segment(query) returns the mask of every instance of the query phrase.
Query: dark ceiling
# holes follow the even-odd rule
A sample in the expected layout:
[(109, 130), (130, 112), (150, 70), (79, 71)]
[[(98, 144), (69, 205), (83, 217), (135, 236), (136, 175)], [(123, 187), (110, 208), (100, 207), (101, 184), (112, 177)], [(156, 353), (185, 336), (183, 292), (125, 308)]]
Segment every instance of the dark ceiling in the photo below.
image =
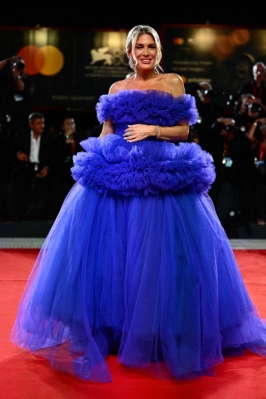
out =
[(240, 26), (261, 27), (266, 26), (266, 3), (260, 0), (254, 3), (235, 0), (214, 1), (205, 1), (185, 0), (181, 2), (170, 0), (162, 0), (158, 5), (158, 0), (127, 1), (105, 0), (84, 1), (78, 0), (53, 0), (26, 0), (18, 2), (1, 0), (0, 5), (0, 26), (10, 26), (30, 27), (39, 25), (43, 27), (86, 28), (128, 29), (138, 24), (148, 24), (159, 30), (162, 25), (167, 24), (202, 24)]

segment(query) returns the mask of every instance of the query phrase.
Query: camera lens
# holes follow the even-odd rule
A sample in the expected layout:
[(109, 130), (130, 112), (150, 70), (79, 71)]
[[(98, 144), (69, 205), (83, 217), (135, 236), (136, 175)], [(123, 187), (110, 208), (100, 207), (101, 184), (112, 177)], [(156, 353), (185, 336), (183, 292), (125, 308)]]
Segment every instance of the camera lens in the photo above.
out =
[(231, 133), (233, 133), (235, 132), (235, 127), (230, 125), (227, 126), (226, 125), (224, 129), (228, 132)]
[(24, 64), (22, 61), (19, 61), (17, 64), (17, 69), (19, 70), (23, 70), (25, 65)]
[(252, 103), (248, 105), (248, 108), (252, 110), (254, 112), (260, 112), (262, 109), (259, 104), (255, 103)]

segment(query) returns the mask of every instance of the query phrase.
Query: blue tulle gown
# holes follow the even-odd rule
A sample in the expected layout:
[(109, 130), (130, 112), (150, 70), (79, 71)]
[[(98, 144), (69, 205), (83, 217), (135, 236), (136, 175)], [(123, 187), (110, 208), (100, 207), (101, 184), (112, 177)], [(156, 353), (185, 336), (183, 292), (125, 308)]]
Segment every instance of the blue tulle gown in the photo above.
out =
[(74, 157), (73, 177), (77, 181), (66, 198), (58, 215), (41, 249), (21, 300), (11, 339), (18, 346), (50, 360), (52, 368), (74, 374), (84, 380), (108, 382), (112, 379), (105, 360), (108, 354), (117, 354), (117, 360), (126, 366), (145, 368), (176, 379), (187, 379), (213, 374), (214, 366), (222, 362), (226, 353), (233, 351), (239, 353), (247, 349), (266, 356), (266, 328), (250, 298), (239, 271), (229, 242), (215, 212), (208, 191), (216, 176), (211, 156), (194, 143), (172, 143), (152, 138), (132, 144), (122, 138), (128, 124), (140, 123), (164, 126), (170, 126), (186, 120), (190, 125), (196, 123), (197, 113), (194, 97), (186, 94), (176, 99), (169, 93), (152, 90), (129, 90), (101, 96), (96, 108), (99, 121), (113, 120), (116, 134), (109, 134), (102, 139), (90, 138), (82, 142), (84, 150)]

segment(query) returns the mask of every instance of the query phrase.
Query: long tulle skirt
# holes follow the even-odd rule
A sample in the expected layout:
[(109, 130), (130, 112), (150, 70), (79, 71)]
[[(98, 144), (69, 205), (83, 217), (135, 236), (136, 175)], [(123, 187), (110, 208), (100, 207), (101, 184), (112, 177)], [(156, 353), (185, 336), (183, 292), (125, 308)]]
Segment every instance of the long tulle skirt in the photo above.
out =
[(129, 367), (146, 367), (161, 372), (164, 368), (171, 378), (188, 379), (213, 373), (214, 366), (222, 362), (226, 351), (247, 349), (266, 356), (266, 328), (249, 296), (241, 276), (228, 240), (207, 194), (187, 193), (137, 196), (102, 193), (76, 183), (68, 195), (44, 243), (25, 289), (11, 337), (15, 344), (31, 352), (49, 359), (53, 368), (77, 375), (83, 380), (102, 381), (112, 381), (105, 359), (108, 354), (117, 354), (118, 361)]

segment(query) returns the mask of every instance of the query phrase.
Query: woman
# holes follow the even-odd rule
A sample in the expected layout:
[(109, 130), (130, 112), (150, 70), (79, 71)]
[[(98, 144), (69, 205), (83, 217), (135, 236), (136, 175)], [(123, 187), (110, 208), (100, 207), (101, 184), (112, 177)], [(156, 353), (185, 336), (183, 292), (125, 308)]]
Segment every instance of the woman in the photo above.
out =
[(81, 137), (76, 130), (76, 124), (74, 118), (70, 115), (64, 115), (62, 120), (60, 129), (54, 138), (54, 148), (55, 158), (53, 167), (51, 172), (51, 197), (49, 213), (50, 218), (54, 221), (59, 211), (66, 196), (74, 184), (75, 182), (72, 176), (71, 169), (73, 166), (73, 156), (83, 149), (80, 145)]
[(169, 378), (188, 379), (212, 373), (215, 365), (223, 361), (223, 350), (232, 348), (241, 352), (245, 348), (266, 354), (266, 328), (257, 313), (242, 280), (229, 243), (217, 217), (207, 192), (215, 177), (211, 156), (194, 143), (183, 143), (187, 139), (189, 126), (197, 121), (197, 113), (194, 97), (185, 94), (181, 78), (175, 74), (163, 74), (160, 69), (161, 49), (158, 34), (150, 26), (136, 26), (128, 34), (126, 48), (130, 65), (135, 72), (134, 76), (113, 84), (108, 95), (102, 95), (97, 106), (98, 120), (104, 123), (100, 138), (91, 138), (81, 143), (86, 152), (80, 152), (74, 159), (73, 175), (77, 182), (67, 197), (55, 222), (41, 250), (23, 297), (11, 338), (13, 342), (34, 353), (47, 357), (54, 368), (73, 373), (83, 379), (98, 381), (110, 381), (111, 377), (104, 359), (109, 353), (118, 353), (118, 359), (122, 364), (134, 367), (145, 367), (168, 373)]

